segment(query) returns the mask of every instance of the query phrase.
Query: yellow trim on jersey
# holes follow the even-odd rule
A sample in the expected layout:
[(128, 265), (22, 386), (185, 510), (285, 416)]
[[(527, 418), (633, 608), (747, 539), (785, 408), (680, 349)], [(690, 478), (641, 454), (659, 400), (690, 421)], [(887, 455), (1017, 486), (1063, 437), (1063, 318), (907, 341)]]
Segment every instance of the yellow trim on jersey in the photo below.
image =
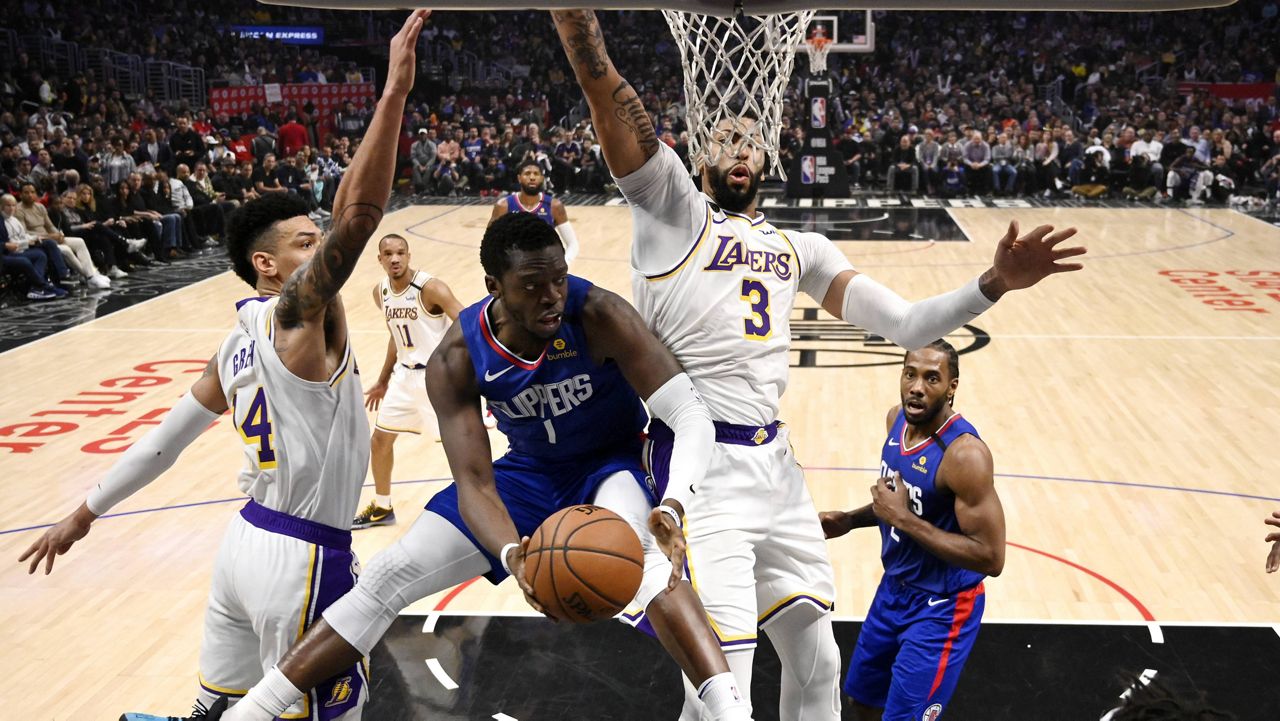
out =
[(248, 689), (232, 689), (216, 685), (209, 682), (203, 677), (202, 673), (198, 672), (198, 683), (203, 687), (221, 694), (233, 696), (242, 696), (248, 694)]
[(815, 594), (799, 592), (791, 594), (778, 601), (766, 611), (758, 615), (758, 621), (762, 621), (767, 617), (775, 612), (780, 608), (790, 603), (798, 598), (803, 598), (811, 600), (816, 603), (823, 606), (828, 610), (833, 607), (834, 603)]
[(336, 369), (329, 382), (330, 387), (336, 387), (345, 377), (352, 364), (353, 355), (351, 349), (350, 341), (348, 340), (344, 350), (344, 356), (342, 364)]
[(802, 268), (801, 261), (793, 243), (784, 231), (775, 228), (776, 232), (781, 236), (791, 249), (796, 266), (795, 276), (797, 283), (802, 274)]
[(685, 267), (688, 263), (697, 253), (701, 245), (710, 236), (713, 225), (710, 205), (708, 203), (707, 208), (707, 216), (701, 234), (692, 248), (676, 267), (666, 272), (656, 275), (650, 276), (646, 276), (646, 281), (656, 281), (665, 279), (677, 273)]
[(417, 435), (421, 434), (421, 430), (403, 429), (393, 428), (382, 424), (376, 421), (375, 422), (375, 428), (391, 433), (399, 434), (402, 433), (409, 433)]
[(264, 332), (267, 336), (268, 339), (273, 339), (274, 325), (274, 314), (277, 304), (273, 304), (269, 311), (265, 316)]
[[(749, 640), (755, 640), (759, 637), (755, 632), (737, 636), (726, 636), (719, 627), (716, 621), (709, 612), (705, 612), (711, 629), (721, 644)], [(690, 548), (688, 544), (688, 514), (682, 529), (686, 539), (686, 553), (685, 560), (689, 575), (690, 583), (696, 595), (698, 591), (698, 585)]]

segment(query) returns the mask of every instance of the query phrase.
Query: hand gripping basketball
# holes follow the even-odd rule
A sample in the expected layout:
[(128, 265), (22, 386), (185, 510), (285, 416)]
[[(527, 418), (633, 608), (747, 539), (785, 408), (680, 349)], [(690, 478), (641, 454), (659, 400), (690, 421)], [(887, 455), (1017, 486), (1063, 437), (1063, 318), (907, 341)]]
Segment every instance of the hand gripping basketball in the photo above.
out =
[(612, 617), (622, 611), (638, 591), (643, 573), (643, 552), (638, 536), (627, 522), (608, 509), (592, 505), (579, 505), (563, 509), (549, 517), (535, 532), (525, 549), (523, 564), (524, 579), (544, 613), (555, 619), (576, 623), (586, 623)]

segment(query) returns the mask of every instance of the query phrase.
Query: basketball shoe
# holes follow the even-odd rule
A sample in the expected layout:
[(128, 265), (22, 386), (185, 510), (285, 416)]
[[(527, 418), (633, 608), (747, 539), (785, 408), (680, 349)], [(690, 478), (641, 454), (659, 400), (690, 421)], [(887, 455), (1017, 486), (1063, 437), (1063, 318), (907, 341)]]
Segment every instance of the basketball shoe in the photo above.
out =
[(226, 710), (228, 701), (227, 697), (221, 695), (207, 710), (198, 701), (194, 706), (191, 715), (186, 717), (164, 716), (165, 717), (133, 712), (128, 712), (121, 715), (118, 721), (218, 721)]
[(353, 519), (352, 530), (358, 530), (374, 526), (395, 525), (396, 520), (394, 509), (380, 507), (376, 501), (372, 501)]

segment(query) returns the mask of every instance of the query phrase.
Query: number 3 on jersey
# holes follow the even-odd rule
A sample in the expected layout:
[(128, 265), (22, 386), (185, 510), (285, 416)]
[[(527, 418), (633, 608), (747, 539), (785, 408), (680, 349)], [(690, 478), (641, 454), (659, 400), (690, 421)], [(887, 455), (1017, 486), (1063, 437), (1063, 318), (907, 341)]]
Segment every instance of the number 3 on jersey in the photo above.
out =
[(260, 385), (256, 390), (243, 419), (236, 428), (246, 444), (256, 444), (258, 448), (257, 457), (259, 468), (263, 470), (273, 469), (277, 467), (275, 452), (272, 446), (273, 434), (264, 390)]
[(764, 341), (771, 337), (771, 320), (769, 314), (769, 295), (767, 287), (760, 280), (753, 278), (744, 278), (742, 282), (741, 299), (750, 303), (751, 314), (744, 319), (744, 337), (750, 340)]

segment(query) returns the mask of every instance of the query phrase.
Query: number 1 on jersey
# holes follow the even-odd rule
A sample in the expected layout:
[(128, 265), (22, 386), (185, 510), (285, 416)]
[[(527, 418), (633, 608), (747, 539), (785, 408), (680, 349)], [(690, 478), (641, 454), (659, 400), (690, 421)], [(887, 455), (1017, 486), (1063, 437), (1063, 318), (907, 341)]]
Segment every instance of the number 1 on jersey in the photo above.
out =
[(768, 340), (771, 336), (771, 320), (769, 314), (769, 297), (768, 288), (760, 280), (753, 278), (744, 278), (742, 282), (741, 299), (750, 303), (751, 315), (744, 319), (744, 337), (750, 340)]
[(259, 468), (264, 470), (277, 468), (275, 452), (272, 447), (273, 435), (265, 393), (263, 387), (258, 387), (245, 415), (244, 420), (239, 424), (238, 429), (246, 444), (258, 444), (258, 462)]

